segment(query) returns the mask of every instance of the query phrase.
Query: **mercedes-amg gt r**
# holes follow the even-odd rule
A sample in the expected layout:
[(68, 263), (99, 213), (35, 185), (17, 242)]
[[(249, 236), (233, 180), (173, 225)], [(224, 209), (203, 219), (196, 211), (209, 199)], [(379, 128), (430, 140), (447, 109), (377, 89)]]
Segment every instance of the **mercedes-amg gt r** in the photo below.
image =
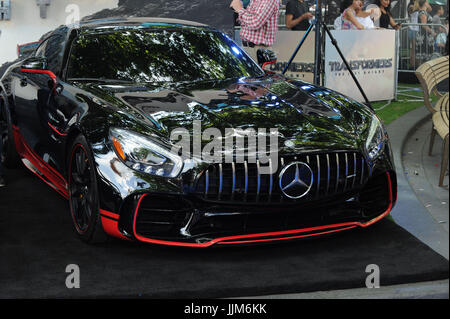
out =
[[(331, 90), (269, 72), (259, 66), (266, 62), (263, 54), (259, 65), (225, 34), (202, 24), (172, 19), (134, 18), (85, 22), (80, 25), (60, 27), (43, 40), (32, 55), (13, 64), (2, 77), (0, 83), (1, 135), (4, 145), (1, 160), (10, 167), (19, 161), (68, 200), (75, 231), (82, 240), (92, 243), (102, 241), (108, 235), (124, 239), (159, 244), (196, 247), (267, 242), (302, 238), (372, 225), (389, 214), (396, 200), (396, 176), (389, 141), (383, 124), (370, 108)], [(208, 131), (220, 133), (219, 146), (246, 132), (255, 132), (254, 139), (276, 135), (277, 148), (267, 162), (268, 148), (261, 152), (252, 148), (249, 141), (232, 145), (221, 159), (212, 161), (194, 155), (196, 147), (209, 154), (211, 139)], [(182, 152), (173, 136), (177, 129), (193, 147), (189, 152)], [(202, 133), (195, 132), (200, 125)]]

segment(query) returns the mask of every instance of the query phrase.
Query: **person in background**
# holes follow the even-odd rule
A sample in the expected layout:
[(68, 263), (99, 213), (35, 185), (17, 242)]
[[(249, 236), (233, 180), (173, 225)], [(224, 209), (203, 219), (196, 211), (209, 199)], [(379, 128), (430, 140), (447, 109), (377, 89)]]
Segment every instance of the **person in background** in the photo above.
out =
[(446, 31), (444, 27), (442, 26), (437, 26), (443, 24), (442, 23), (441, 18), (442, 17), (444, 13), (444, 9), (442, 5), (439, 5), (436, 10), (435, 14), (432, 19), (432, 23), (436, 25), (436, 26), (434, 26), (435, 31), (437, 34), (442, 33)]
[(410, 0), (409, 4), (408, 2), (407, 11), (409, 16), (411, 16), (411, 15), (414, 11), (415, 3), (418, 1), (416, 0)]
[(295, 30), (306, 31), (310, 25), (309, 20), (315, 16), (311, 13), (310, 13), (308, 5), (306, 4), (304, 0), (289, 0), (286, 6), (286, 26), (288, 29)]
[[(414, 0), (409, 3), (408, 8), (409, 22), (413, 24), (417, 24), (418, 22), (419, 0)], [(411, 26), (410, 28), (412, 28)], [(418, 29), (417, 30), (418, 32)]]
[(436, 44), (436, 51), (438, 52), (442, 55), (448, 55), (448, 29), (448, 19), (447, 17), (445, 28), (443, 27), (439, 28), (440, 32), (437, 34), (436, 39), (435, 46)]
[(229, 6), (238, 14), (238, 18), (241, 25), (240, 35), (244, 49), (257, 62), (257, 50), (261, 48), (270, 49), (275, 40), (278, 27), (280, 4), (280, 0), (251, 0), (250, 5), (245, 9), (242, 4), (241, 0), (233, 0)]
[[(432, 23), (432, 19), (428, 12), (430, 11), (428, 9), (430, 6), (427, 0), (419, 0), (418, 3), (419, 4), (418, 21), (419, 24), (428, 24)], [(430, 27), (426, 25), (421, 28), (421, 29), (426, 31), (426, 34), (434, 38), (436, 35), (435, 31)]]
[(416, 38), (419, 31), (418, 20), (419, 7), (418, 0), (411, 0), (408, 6), (409, 21), (412, 25), (409, 26), (408, 33), (408, 37), (410, 45), (410, 68), (414, 69), (415, 70), (417, 68), (416, 63), (415, 55), (417, 50), (416, 47)]
[[(234, 13), (234, 24), (235, 26), (239, 26), (240, 24), (238, 20), (238, 18), (239, 18), (237, 13), (235, 11)], [(242, 0), (242, 4), (244, 9), (246, 9), (250, 3), (251, 0)]]
[(390, 12), (391, 2), (390, 0), (375, 0), (375, 4), (380, 8), (381, 14), (379, 21), (379, 27), (387, 29), (390, 25), (393, 29), (398, 30), (401, 28), (401, 25), (396, 23), (393, 18)]
[[(445, 48), (444, 55), (449, 55), (449, 34), (450, 32), (447, 32), (447, 37), (446, 44)], [(447, 30), (449, 30), (448, 17), (447, 20), (447, 24), (446, 22), (447, 28)]]
[[(416, 12), (418, 5), (418, 1), (420, 0), (410, 0), (410, 1), (407, 8), (408, 14), (409, 15), (411, 15), (415, 10)], [(428, 12), (432, 12), (433, 9), (432, 9), (431, 5), (427, 2), (425, 6), (426, 6), (426, 11)]]
[(367, 10), (363, 10), (363, 5), (361, 1), (361, 5), (357, 8), (356, 13), (356, 18), (361, 25), (363, 25), (363, 26), (365, 30), (370, 29), (374, 29), (376, 28), (372, 19), (371, 18), (372, 13), (373, 15), (374, 9)]
[(430, 5), (428, 1), (426, 1), (425, 8), (426, 6), (426, 11), (429, 13), (431, 13), (433, 10), (432, 6)]
[(434, 50), (434, 45), (436, 33), (431, 27), (426, 24), (431, 24), (432, 19), (428, 13), (428, 7), (429, 5), (427, 0), (418, 0), (419, 7), (418, 14), (418, 22), (421, 26), (420, 25), (420, 30), (417, 36), (416, 45), (416, 56), (420, 57), (421, 61), (420, 63), (426, 62)]
[(341, 30), (364, 30), (364, 26), (358, 21), (356, 17), (356, 13), (362, 5), (362, 0), (343, 0), (341, 4)]

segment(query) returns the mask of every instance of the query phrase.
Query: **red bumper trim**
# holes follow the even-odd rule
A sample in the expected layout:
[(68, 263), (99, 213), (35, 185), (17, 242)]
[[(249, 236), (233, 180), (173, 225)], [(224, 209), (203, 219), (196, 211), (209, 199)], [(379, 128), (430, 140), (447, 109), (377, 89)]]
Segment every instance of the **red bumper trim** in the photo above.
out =
[[(388, 182), (389, 196), (389, 205), (386, 211), (382, 214), (366, 223), (356, 222), (351, 222), (329, 225), (293, 230), (252, 234), (232, 236), (217, 238), (208, 242), (202, 243), (192, 243), (168, 241), (147, 238), (139, 235), (136, 231), (136, 221), (137, 215), (141, 202), (148, 194), (143, 194), (140, 198), (136, 207), (133, 223), (133, 232), (136, 239), (143, 242), (155, 244), (190, 247), (208, 247), (217, 244), (235, 244), (252, 243), (293, 239), (320, 235), (327, 234), (350, 229), (357, 227), (368, 227), (379, 221), (388, 215), (392, 209), (394, 203), (391, 177), (388, 171), (386, 174)], [(261, 237), (273, 237), (271, 238), (267, 238), (261, 239)], [(315, 232), (311, 234), (305, 234), (305, 233)], [(280, 237), (282, 236), (289, 236), (287, 237)]]
[[(120, 232), (118, 228), (118, 220), (119, 215), (100, 209), (101, 216), (101, 220), (104, 231), (109, 235), (117, 238), (127, 240), (132, 240), (121, 233)], [(116, 216), (117, 220), (113, 220), (111, 216)]]
[(119, 215), (105, 210), (100, 209), (100, 213), (106, 217), (113, 219), (117, 221), (119, 219)]
[(27, 144), (18, 127), (13, 125), (13, 131), (16, 149), (20, 156), (28, 160), (45, 178), (39, 175), (39, 174), (29, 167), (27, 167), (41, 179), (49, 185), (65, 198), (68, 199), (69, 197), (68, 183), (63, 176), (47, 163), (41, 159), (41, 157), (34, 152), (31, 147)]

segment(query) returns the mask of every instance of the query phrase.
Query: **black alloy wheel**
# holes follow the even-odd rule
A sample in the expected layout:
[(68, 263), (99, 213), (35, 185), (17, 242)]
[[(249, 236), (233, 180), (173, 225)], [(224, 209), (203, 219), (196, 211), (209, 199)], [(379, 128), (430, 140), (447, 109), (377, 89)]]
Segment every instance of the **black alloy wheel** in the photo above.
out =
[(94, 162), (85, 138), (82, 136), (78, 136), (73, 143), (71, 149), (68, 168), (69, 184), (69, 197), (70, 209), (76, 232), (83, 241), (90, 243), (97, 243), (104, 242), (107, 237), (103, 229), (101, 222), (99, 206), (97, 183)]

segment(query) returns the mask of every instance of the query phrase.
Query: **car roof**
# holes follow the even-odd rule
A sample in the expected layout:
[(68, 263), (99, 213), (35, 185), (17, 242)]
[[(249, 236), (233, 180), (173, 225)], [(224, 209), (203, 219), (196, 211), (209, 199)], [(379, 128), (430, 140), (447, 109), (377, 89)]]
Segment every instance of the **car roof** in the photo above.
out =
[(116, 29), (144, 27), (161, 26), (191, 27), (195, 27), (212, 29), (210, 26), (200, 23), (192, 21), (168, 18), (146, 17), (133, 17), (127, 18), (122, 17), (87, 20), (69, 25), (62, 25), (54, 30), (48, 32), (41, 36), (38, 42), (41, 42), (56, 34), (61, 33), (67, 34), (67, 31), (75, 30), (79, 30), (80, 33), (95, 33), (105, 31), (107, 32)]
[(84, 21), (80, 23), (79, 28), (83, 31), (91, 31), (97, 29), (102, 29), (106, 27), (125, 27), (127, 26), (134, 27), (143, 25), (151, 27), (152, 25), (185, 26), (203, 27), (207, 27), (207, 25), (192, 21), (183, 20), (179, 19), (165, 18), (143, 17), (134, 17), (130, 18), (113, 18), (90, 20)]

